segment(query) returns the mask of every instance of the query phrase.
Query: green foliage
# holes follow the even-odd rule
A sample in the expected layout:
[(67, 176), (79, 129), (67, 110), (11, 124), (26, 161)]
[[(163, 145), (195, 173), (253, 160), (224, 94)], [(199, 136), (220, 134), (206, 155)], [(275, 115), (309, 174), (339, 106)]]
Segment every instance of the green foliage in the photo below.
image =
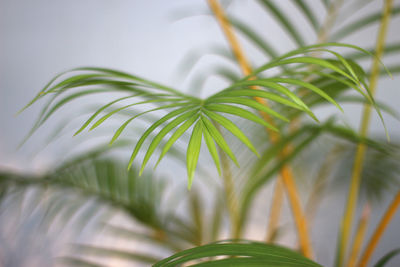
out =
[[(165, 266), (177, 266), (183, 264), (187, 264), (194, 261), (196, 263), (189, 266), (274, 266), (285, 266), (289, 267), (302, 266), (320, 266), (320, 265), (291, 250), (279, 246), (271, 245), (255, 242), (242, 241), (236, 242), (227, 242), (222, 241), (201, 246), (179, 252), (153, 265), (154, 267)], [(220, 256), (234, 256), (236, 257), (220, 258), (213, 258)], [(200, 260), (200, 262), (195, 261)]]
[(394, 250), (393, 250), (388, 253), (377, 262), (374, 266), (375, 267), (382, 267), (386, 265), (393, 257), (398, 256), (399, 253), (400, 255), (400, 249), (396, 249)]
[[(345, 22), (328, 36), (329, 43), (313, 44), (298, 31), (296, 18), (290, 16), (274, 1), (259, 0), (259, 4), (263, 11), (272, 16), (296, 48), (292, 51), (281, 55), (274, 39), (262, 35), (241, 19), (232, 15), (228, 16), (235, 30), (265, 56), (264, 63), (255, 67), (252, 74), (242, 78), (236, 70), (236, 61), (226, 49), (219, 46), (208, 48), (209, 53), (228, 59), (224, 64), (217, 64), (193, 79), (185, 92), (119, 70), (93, 67), (78, 68), (59, 74), (50, 81), (23, 110), (42, 99), (47, 100), (25, 141), (61, 109), (68, 107), (76, 100), (106, 93), (110, 102), (93, 107), (85, 120), (74, 132), (75, 136), (87, 131), (106, 130), (110, 146), (100, 146), (92, 152), (78, 155), (42, 176), (20, 175), (4, 172), (0, 173), (0, 203), (6, 203), (7, 199), (18, 209), (26, 199), (31, 200), (27, 210), (42, 206), (47, 207), (43, 221), (44, 230), (55, 224), (74, 224), (77, 229), (84, 229), (92, 220), (109, 234), (121, 238), (143, 242), (173, 255), (162, 260), (167, 254), (141, 252), (97, 245), (73, 244), (73, 256), (60, 257), (60, 261), (72, 266), (103, 266), (100, 262), (87, 259), (87, 255), (99, 258), (116, 258), (158, 266), (173, 266), (190, 263), (199, 266), (320, 266), (291, 250), (279, 246), (247, 241), (225, 241), (201, 245), (219, 240), (224, 232), (227, 207), (235, 200), (240, 237), (243, 236), (257, 197), (284, 165), (296, 163), (307, 169), (319, 164), (328, 155), (318, 151), (313, 158), (304, 160), (303, 156), (322, 140), (328, 140), (337, 153), (333, 161), (338, 167), (329, 172), (325, 182), (347, 185), (348, 180), (339, 178), (350, 172), (355, 145), (362, 143), (368, 147), (361, 189), (368, 201), (378, 200), (392, 188), (398, 188), (398, 146), (358, 135), (354, 130), (340, 123), (338, 116), (320, 117), (316, 109), (328, 105), (342, 112), (345, 104), (367, 104), (373, 106), (383, 123), (382, 111), (396, 118), (400, 117), (391, 107), (373, 98), (367, 82), (370, 70), (359, 65), (359, 60), (373, 59), (374, 49), (336, 42), (381, 20), (381, 12), (368, 14), (352, 22)], [(233, 175), (233, 194), (223, 197), (226, 192), (220, 185), (213, 186), (213, 199), (209, 200), (194, 187), (190, 192), (182, 193), (174, 188), (172, 197), (166, 196), (167, 180), (162, 180), (146, 168), (154, 155), (158, 155), (155, 167), (168, 155), (176, 155), (185, 162), (188, 188), (192, 185), (196, 170), (201, 170), (204, 178), (211, 176), (207, 166), (201, 164), (202, 151), (208, 152), (220, 176)], [(326, 25), (317, 20), (316, 10), (309, 2), (298, 0), (292, 2), (318, 38)], [(210, 96), (203, 98), (197, 97), (206, 79), (213, 75), (221, 76), (229, 84), (224, 89), (216, 88)], [(119, 210), (134, 223), (144, 227), (144, 232), (111, 222)], [(127, 168), (118, 158), (105, 153), (115, 147), (128, 148), (131, 154)], [(186, 56), (182, 73), (192, 70), (204, 54), (197, 51)], [(398, 43), (386, 45), (386, 55), (398, 55), (400, 48)], [(375, 266), (382, 266), (399, 252), (395, 250), (383, 257)], [(381, 73), (397, 73), (400, 66), (394, 65), (387, 68), (382, 64)], [(321, 1), (329, 16), (334, 1)], [(267, 138), (272, 133), (279, 133), (280, 140), (271, 144)], [(186, 204), (183, 215), (176, 211), (177, 202)], [(317, 188), (319, 180), (310, 173), (311, 185)], [(297, 128), (289, 131), (288, 122), (300, 122)], [(400, 14), (398, 6), (392, 9), (392, 16)], [(354, 7), (360, 8), (367, 3), (359, 0)], [(117, 123), (117, 127), (106, 127), (111, 120)], [(292, 148), (289, 154), (281, 155), (286, 147)], [(208, 190), (211, 182), (204, 179)], [(265, 120), (266, 113), (272, 120)]]
[[(275, 118), (288, 122), (288, 118), (271, 108), (259, 103), (254, 97), (263, 98), (286, 107), (285, 109), (296, 109), (307, 114), (316, 121), (318, 120), (307, 104), (291, 90), (308, 90), (318, 97), (335, 105), (338, 109), (342, 110), (338, 103), (322, 89), (311, 82), (307, 82), (304, 77), (333, 77), (340, 84), (350, 85), (368, 101), (376, 107), (364, 79), (364, 75), (359, 66), (354, 62), (349, 62), (337, 53), (327, 47), (343, 47), (357, 50), (369, 54), (364, 50), (352, 45), (333, 43), (319, 45), (314, 45), (297, 49), (275, 59), (255, 70), (254, 75), (261, 74), (276, 68), (284, 66), (286, 71), (272, 77), (247, 80), (245, 78), (234, 83), (230, 86), (205, 99), (201, 99), (182, 93), (177, 90), (124, 72), (102, 68), (78, 68), (58, 76), (49, 83), (39, 93), (25, 108), (47, 95), (53, 95), (36, 122), (31, 133), (44, 123), (57, 109), (76, 98), (90, 94), (104, 92), (121, 92), (129, 95), (116, 99), (98, 108), (80, 128), (76, 131), (75, 135), (80, 133), (91, 125), (90, 131), (98, 127), (113, 115), (134, 106), (149, 104), (155, 106), (139, 113), (133, 113), (115, 132), (111, 139), (110, 144), (116, 141), (126, 128), (133, 120), (150, 112), (163, 111), (167, 112), (147, 128), (137, 142), (132, 152), (128, 166), (130, 168), (148, 137), (158, 129), (158, 133), (151, 141), (141, 164), (140, 173), (142, 173), (146, 165), (163, 140), (166, 142), (158, 161), (159, 162), (169, 149), (179, 138), (183, 134), (192, 128), (186, 154), (189, 187), (191, 186), (199, 155), (202, 137), (206, 139), (210, 153), (213, 157), (216, 167), (220, 169), (219, 163), (216, 159), (216, 150), (211, 143), (217, 143), (234, 161), (234, 157), (224, 139), (212, 125), (225, 128), (256, 154), (258, 153), (253, 145), (243, 132), (231, 121), (220, 114), (231, 114), (258, 123), (275, 131), (279, 129), (250, 112), (247, 108), (266, 113)], [(324, 52), (333, 55), (336, 59), (323, 59), (304, 55), (317, 52)], [(119, 107), (114, 107), (117, 103), (127, 100), (135, 102)], [(72, 89), (81, 89), (78, 93), (66, 94)], [(257, 85), (261, 90), (251, 90), (246, 88)], [(294, 76), (301, 75), (295, 79), (286, 76)], [(104, 111), (105, 115), (96, 120)], [(69, 74), (73, 76), (63, 77)], [(61, 96), (61, 100), (55, 99)]]

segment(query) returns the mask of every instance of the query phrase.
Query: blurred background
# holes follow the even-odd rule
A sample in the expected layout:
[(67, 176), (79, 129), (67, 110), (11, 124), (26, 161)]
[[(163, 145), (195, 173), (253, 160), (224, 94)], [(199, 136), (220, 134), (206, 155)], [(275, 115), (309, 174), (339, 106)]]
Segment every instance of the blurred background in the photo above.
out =
[[(213, 64), (227, 60), (212, 53), (212, 47), (228, 47), (223, 35), (204, 0), (182, 1), (97, 0), (71, 1), (37, 0), (0, 0), (0, 7), (0, 169), (4, 172), (13, 172), (26, 175), (40, 175), (49, 172), (62, 162), (94, 147), (103, 140), (99, 129), (99, 138), (88, 141), (89, 134), (73, 138), (71, 129), (76, 129), (85, 120), (85, 116), (77, 118), (77, 108), (85, 104), (108, 101), (98, 96), (70, 103), (53, 116), (18, 150), (19, 145), (27, 135), (45, 102), (36, 104), (17, 116), (14, 115), (34, 97), (45, 84), (58, 73), (80, 66), (93, 66), (113, 68), (131, 73), (199, 95), (206, 96), (226, 86), (227, 82), (207, 72)], [(77, 232), (73, 222), (66, 226), (57, 226), (57, 221), (64, 221), (63, 217), (54, 219), (45, 233), (40, 232), (43, 219), (50, 211), (35, 205), (15, 208), (15, 199), (10, 198), (2, 201), (0, 213), (0, 266), (51, 266), (60, 264), (56, 258), (77, 253), (69, 248), (72, 243), (91, 243), (111, 244), (124, 249), (134, 250), (138, 243), (105, 234), (103, 230), (95, 231), (94, 219)], [(334, 256), (334, 249), (339, 219), (343, 212), (345, 187), (328, 195), (318, 213), (314, 224), (313, 237), (318, 261), (324, 265), (331, 266)], [(295, 48), (295, 44), (275, 21), (271, 14), (266, 13), (256, 1), (223, 1), (228, 13), (248, 23), (252, 28), (270, 41), (280, 54)], [(378, 85), (377, 97), (400, 113), (399, 75), (394, 74), (394, 78), (381, 78)], [(185, 190), (186, 177), (184, 165), (166, 160), (156, 172), (158, 176), (166, 177), (187, 198)], [(397, 213), (380, 243), (372, 263), (381, 257), (389, 250), (400, 247), (400, 213)], [(290, 1), (273, 1), (286, 12), (290, 18), (297, 21), (296, 28), (310, 44), (315, 42), (316, 38), (310, 26)], [(382, 1), (369, 1), (355, 14), (346, 14), (346, 8), (362, 0), (345, 3), (335, 27), (347, 20), (351, 21), (382, 9)], [(366, 47), (373, 47), (378, 25), (374, 24), (340, 41)], [(361, 105), (344, 105), (346, 115), (341, 115), (342, 122), (358, 130)], [(263, 64), (265, 60), (258, 49), (244, 38), (239, 37), (254, 66)], [(259, 239), (259, 232), (264, 230), (266, 210), (255, 216), (248, 238)], [(400, 43), (400, 17), (393, 16), (388, 33), (388, 43)], [(390, 116), (383, 116), (393, 143), (399, 140), (400, 122)], [(384, 130), (378, 117), (374, 113), (370, 132), (371, 136), (384, 138)], [(305, 1), (313, 10), (320, 22), (326, 13), (321, 1)], [(129, 262), (118, 259), (107, 259), (101, 263), (105, 266), (131, 266)], [(384, 209), (375, 208), (369, 225), (376, 225)], [(289, 229), (281, 241), (288, 244), (295, 240), (295, 233)], [(196, 64), (184, 64), (193, 50), (200, 56)], [(399, 63), (399, 54), (384, 58), (384, 64), (391, 65)], [(383, 195), (377, 207), (386, 207), (392, 198), (392, 194)], [(123, 213), (111, 219), (122, 225), (129, 221)], [(315, 112), (323, 117), (333, 113), (333, 109), (324, 107)], [(49, 143), (49, 138), (62, 127), (62, 134)], [(124, 166), (126, 160), (126, 152), (116, 153)], [(400, 257), (396, 257), (388, 266), (400, 266)], [(56, 198), (70, 201), (66, 193), (59, 193)], [(287, 206), (284, 212), (284, 221), (291, 221)], [(202, 80), (201, 88), (192, 87), (196, 80)], [(87, 212), (98, 206), (88, 204)], [(400, 1), (396, 0), (394, 5), (399, 7)], [(363, 65), (369, 65), (371, 61), (364, 61)], [(264, 190), (270, 194), (271, 187)], [(203, 189), (201, 194), (209, 194)]]

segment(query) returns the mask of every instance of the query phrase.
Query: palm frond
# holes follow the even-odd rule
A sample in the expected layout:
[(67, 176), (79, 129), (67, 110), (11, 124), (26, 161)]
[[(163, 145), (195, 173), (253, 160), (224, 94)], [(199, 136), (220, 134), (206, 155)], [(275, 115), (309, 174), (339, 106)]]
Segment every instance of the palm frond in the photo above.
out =
[[(353, 33), (358, 31), (363, 28), (370, 26), (372, 24), (380, 22), (382, 17), (382, 14), (379, 10), (378, 12), (371, 14), (347, 25), (338, 30), (334, 33), (332, 35), (330, 39), (333, 40), (338, 41), (348, 36)], [(392, 16), (394, 17), (400, 14), (400, 7), (393, 7), (391, 11)]]
[(271, 1), (265, 0), (259, 0), (260, 4), (273, 15), (276, 19), (281, 25), (282, 27), (299, 47), (304, 47), (306, 44), (299, 32), (292, 23), (282, 10)]
[[(314, 84), (297, 79), (280, 77), (265, 78), (252, 80), (241, 80), (205, 99), (196, 98), (182, 93), (177, 90), (124, 72), (108, 69), (87, 67), (71, 70), (80, 74), (61, 79), (64, 75), (58, 76), (42, 90), (28, 106), (37, 100), (47, 95), (56, 94), (43, 110), (32, 130), (34, 131), (48, 119), (60, 105), (94, 90), (100, 90), (87, 88), (94, 85), (104, 91), (118, 92), (122, 91), (129, 94), (111, 101), (100, 107), (83, 125), (76, 133), (80, 133), (92, 123), (91, 130), (98, 127), (113, 115), (135, 105), (153, 105), (157, 107), (148, 109), (138, 114), (134, 114), (117, 129), (111, 140), (112, 144), (133, 120), (145, 114), (157, 111), (168, 112), (146, 129), (134, 147), (128, 167), (131, 166), (148, 137), (161, 127), (160, 132), (152, 139), (142, 162), (141, 173), (155, 151), (166, 137), (172, 134), (176, 142), (180, 134), (190, 130), (192, 124), (194, 125), (186, 154), (189, 186), (193, 178), (197, 163), (202, 136), (207, 135), (208, 143), (215, 160), (215, 152), (210, 144), (212, 138), (219, 146), (225, 142), (215, 133), (210, 132), (210, 124), (203, 128), (200, 119), (204, 122), (208, 120), (227, 129), (238, 138), (251, 150), (256, 153), (254, 147), (245, 135), (235, 124), (217, 113), (231, 113), (263, 125), (267, 124), (249, 113), (246, 109), (238, 106), (234, 107), (232, 105), (243, 105), (247, 108), (265, 112), (284, 121), (289, 120), (272, 109), (260, 104), (251, 97), (265, 98), (276, 103), (301, 110), (316, 120), (317, 119), (308, 106), (290, 89), (295, 88), (305, 88), (335, 105), (341, 109), (337, 102)], [(355, 63), (351, 63), (335, 52), (324, 47), (342, 47), (354, 49), (369, 54), (365, 50), (351, 45), (332, 43), (327, 44), (308, 46), (295, 50), (275, 59), (255, 70), (254, 74), (262, 73), (278, 67), (300, 64), (304, 68), (310, 65), (314, 65), (315, 70), (305, 71), (319, 77), (321, 73), (332, 72), (342, 77), (337, 81), (349, 84), (376, 107), (362, 76), (358, 75), (360, 69)], [(304, 55), (316, 51), (322, 51), (333, 55), (338, 60), (322, 59)], [(99, 114), (110, 108), (117, 102), (138, 99), (134, 102), (118, 108), (113, 108), (100, 118), (95, 121)], [(68, 95), (58, 102), (52, 104), (57, 96), (75, 88), (81, 89), (80, 93), (75, 93), (72, 98)], [(259, 85), (262, 89), (252, 93), (244, 88)], [(173, 134), (172, 131), (181, 124), (185, 126), (178, 131)], [(169, 142), (167, 148), (163, 150), (164, 155), (174, 142)], [(276, 130), (273, 125), (268, 125), (272, 129)], [(293, 72), (302, 72), (297, 68)], [(204, 134), (206, 128), (210, 134)], [(227, 151), (227, 145), (223, 145)]]
[[(31, 210), (39, 206), (44, 200), (48, 205), (48, 214), (44, 221), (49, 227), (57, 217), (64, 216), (61, 226), (65, 226), (73, 219), (77, 230), (85, 227), (87, 221), (95, 217), (101, 218), (100, 214), (104, 211), (101, 207), (111, 207), (115, 210), (122, 210), (135, 221), (154, 230), (175, 233), (174, 224), (168, 224), (174, 222), (188, 228), (187, 232), (182, 230), (179, 236), (184, 239), (178, 242), (186, 242), (193, 243), (195, 231), (174, 215), (172, 211), (163, 213), (159, 205), (163, 194), (164, 182), (156, 182), (150, 174), (144, 174), (143, 179), (139, 179), (135, 171), (125, 172), (122, 164), (109, 160), (97, 159), (97, 155), (102, 152), (101, 150), (91, 154), (77, 157), (73, 160), (62, 165), (55, 171), (42, 177), (27, 177), (8, 174), (1, 175), (0, 182), (5, 193), (23, 196), (26, 189), (33, 188), (41, 189), (37, 192), (38, 201), (30, 200)], [(66, 192), (65, 197), (59, 198), (60, 190)], [(48, 191), (47, 198), (43, 200), (43, 191)]]
[(270, 58), (275, 58), (279, 55), (278, 54), (276, 50), (272, 45), (268, 43), (268, 41), (262, 38), (259, 34), (255, 32), (248, 26), (243, 22), (238, 19), (233, 17), (234, 16), (229, 16), (229, 20), (233, 27), (237, 30), (249, 40), (257, 47), (267, 56)]
[[(400, 182), (398, 161), (399, 157), (398, 145), (396, 143), (392, 143), (391, 148), (387, 147), (384, 151), (368, 148), (366, 152), (364, 167), (361, 176), (361, 182), (360, 186), (361, 196), (367, 198), (369, 202), (374, 203), (381, 201), (385, 194), (394, 190), (399, 186)], [(353, 159), (356, 152), (356, 147), (352, 145), (346, 147), (342, 152), (342, 156), (337, 169), (334, 173), (336, 183), (343, 185), (348, 185), (348, 180), (343, 180), (340, 178), (349, 177), (351, 170), (351, 159)]]
[[(72, 224), (74, 231), (81, 232), (88, 224), (92, 230), (101, 228), (116, 236), (123, 234), (125, 238), (129, 236), (132, 240), (141, 240), (152, 246), (156, 245), (164, 250), (173, 252), (194, 244), (203, 238), (204, 232), (196, 227), (195, 223), (191, 224), (176, 215), (174, 210), (165, 209), (158, 204), (166, 200), (163, 194), (165, 181), (157, 181), (147, 173), (140, 179), (134, 170), (126, 172), (122, 164), (115, 161), (99, 158), (103, 151), (99, 150), (95, 153), (78, 157), (69, 162), (63, 164), (54, 171), (41, 177), (28, 177), (4, 173), (0, 174), (0, 183), (5, 200), (9, 199), (14, 196), (21, 200), (10, 202), (17, 208), (22, 207), (22, 202), (28, 201), (24, 208), (29, 212), (44, 207), (45, 211), (41, 223), (44, 232), (50, 232), (53, 227), (62, 230)], [(79, 251), (85, 256), (95, 253), (100, 253), (106, 257), (121, 257), (127, 259), (154, 263), (161, 258), (148, 256), (150, 255), (93, 246), (79, 247)], [(146, 228), (146, 233), (138, 234), (134, 231), (116, 226), (102, 225), (117, 215), (117, 211), (122, 211), (136, 224)], [(82, 258), (81, 263), (91, 263)], [(64, 257), (70, 259), (76, 259), (73, 257)], [(176, 193), (174, 197), (178, 197)]]
[(384, 267), (386, 264), (388, 262), (394, 257), (400, 254), (400, 249), (394, 249), (383, 256), (374, 266), (375, 267)]
[(314, 30), (316, 33), (319, 29), (319, 24), (317, 19), (314, 14), (312, 9), (309, 8), (306, 2), (302, 0), (297, 0), (299, 1), (293, 1), (293, 2), (303, 14), (306, 19), (307, 19)]
[[(350, 129), (342, 126), (335, 125), (334, 121), (331, 120), (321, 125), (304, 125), (296, 131), (282, 138), (280, 142), (267, 148), (253, 167), (253, 169), (250, 175), (254, 179), (247, 180), (241, 193), (242, 204), (241, 208), (242, 218), (248, 218), (247, 214), (248, 214), (252, 202), (257, 193), (264, 185), (270, 181), (283, 165), (289, 163), (296, 158), (318, 139), (318, 137), (324, 134), (331, 135), (341, 140), (345, 140), (355, 144), (362, 143), (368, 145), (371, 149), (373, 151), (380, 155), (390, 154), (390, 148), (384, 143), (380, 143), (364, 137), (359, 136), (357, 133)], [(290, 154), (278, 161), (276, 160), (277, 156), (290, 142), (292, 149)], [(243, 228), (245, 223), (245, 219), (242, 219), (241, 224)], [(375, 179), (379, 179), (380, 178), (374, 175)]]
[[(243, 240), (239, 240), (236, 242), (222, 241), (193, 248), (180, 252), (157, 263), (153, 266), (175, 266), (187, 263), (195, 262), (192, 266), (226, 266), (230, 265), (235, 266), (277, 266), (278, 263), (281, 266), (321, 266), (295, 252), (283, 247), (271, 245), (255, 242), (251, 242)], [(237, 256), (235, 257), (221, 258), (217, 256)], [(198, 259), (200, 262), (196, 262)]]

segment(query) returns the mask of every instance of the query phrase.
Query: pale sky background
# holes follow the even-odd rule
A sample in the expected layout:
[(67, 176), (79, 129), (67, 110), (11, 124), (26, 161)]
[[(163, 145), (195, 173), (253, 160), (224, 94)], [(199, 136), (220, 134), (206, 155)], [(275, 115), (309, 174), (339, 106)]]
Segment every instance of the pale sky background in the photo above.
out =
[[(213, 18), (203, 15), (199, 15), (177, 20), (175, 15), (183, 11), (189, 14), (201, 14), (208, 11), (204, 0), (185, 1), (181, 0), (168, 1), (162, 0), (141, 1), (137, 0), (91, 0), (71, 1), (49, 0), (0, 0), (0, 168), (31, 172), (42, 171), (52, 166), (57, 159), (66, 152), (71, 136), (64, 135), (63, 140), (53, 143), (34, 157), (36, 151), (42, 147), (46, 137), (59, 123), (57, 115), (47, 122), (20, 150), (15, 150), (19, 143), (28, 132), (39, 112), (42, 104), (36, 104), (18, 116), (13, 115), (23, 106), (57, 73), (79, 66), (95, 66), (115, 68), (129, 72), (185, 90), (189, 83), (187, 78), (177, 78), (176, 68), (186, 54), (193, 49), (204, 49), (213, 44), (226, 45), (225, 40)], [(228, 12), (242, 18), (270, 40), (280, 52), (285, 52), (295, 47), (270, 16), (269, 18), (254, 0), (235, 0), (229, 5)], [(317, 225), (322, 231), (314, 231), (314, 235), (328, 243), (336, 239), (337, 222), (333, 223), (331, 219), (342, 215), (343, 199), (334, 199), (326, 204), (325, 214), (321, 215)], [(394, 80), (384, 79), (379, 83), (378, 98), (386, 102), (400, 112), (399, 75)], [(377, 250), (375, 260), (390, 249), (400, 248), (400, 214), (397, 214)], [(289, 1), (276, 1), (293, 17), (299, 19), (296, 25), (299, 31), (307, 35), (310, 44), (316, 39), (310, 32), (310, 28)], [(368, 47), (373, 45), (377, 27), (369, 27), (359, 33), (343, 41)], [(212, 63), (221, 59), (206, 54), (190, 74), (189, 78), (210, 67)], [(392, 20), (388, 35), (389, 42), (400, 42), (399, 18)], [(356, 130), (358, 126), (359, 107), (347, 106), (348, 115), (347, 120)], [(394, 139), (400, 135), (400, 123), (385, 115), (390, 135)], [(360, 16), (380, 9), (382, 1), (377, 0), (368, 5), (354, 16)], [(334, 252), (321, 246), (321, 263), (331, 264)], [(212, 77), (205, 85), (204, 94), (225, 85)], [(260, 53), (244, 42), (254, 63), (259, 64), (263, 63)], [(375, 114), (370, 131), (375, 135), (384, 133), (382, 127)], [(320, 19), (324, 14), (319, 0), (305, 1), (316, 10)], [(387, 64), (399, 62), (399, 56), (385, 60)], [(400, 266), (400, 256), (387, 266)], [(74, 106), (63, 109), (62, 115), (69, 114)], [(382, 206), (385, 207), (390, 199), (386, 199)], [(372, 220), (372, 226), (377, 222), (377, 217)], [(330, 111), (323, 109), (322, 116)], [(399, 5), (400, 1), (396, 0), (395, 5)], [(343, 16), (340, 21), (348, 18)]]

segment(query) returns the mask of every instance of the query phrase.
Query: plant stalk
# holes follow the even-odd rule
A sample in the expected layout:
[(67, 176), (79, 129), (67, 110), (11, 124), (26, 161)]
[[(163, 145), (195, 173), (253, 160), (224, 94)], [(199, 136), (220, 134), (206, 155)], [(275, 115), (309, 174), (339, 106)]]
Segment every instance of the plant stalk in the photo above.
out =
[[(279, 191), (278, 183), (275, 187), (273, 200), (271, 204), (271, 213), (267, 231), (267, 243), (272, 242), (273, 235), (277, 230), (279, 219), (280, 212), (283, 201), (283, 195)], [(317, 39), (317, 43), (322, 43), (327, 41), (330, 31), (332, 27), (337, 16), (338, 10), (342, 4), (344, 0), (337, 0), (330, 5), (325, 21), (318, 32)], [(300, 120), (296, 119), (290, 122), (289, 131), (295, 131), (299, 126), (299, 121)], [(307, 206), (305, 211), (306, 217), (308, 223), (308, 227), (310, 227), (310, 221), (314, 218), (315, 211), (307, 212)], [(309, 93), (309, 91), (301, 91), (300, 93), (305, 95)], [(319, 52), (316, 52), (312, 55), (318, 56)], [(305, 78), (306, 81), (310, 79), (310, 76)], [(318, 194), (316, 192), (315, 196)], [(318, 183), (318, 187), (320, 186)]]
[(283, 202), (284, 192), (284, 186), (282, 182), (282, 179), (277, 179), (276, 182), (272, 201), (273, 205), (271, 205), (271, 210), (270, 212), (268, 226), (266, 238), (266, 243), (273, 243), (276, 238), (279, 221)]
[[(348, 199), (341, 225), (340, 242), (338, 256), (337, 260), (338, 266), (343, 266), (343, 264), (349, 241), (353, 219), (358, 197), (362, 170), (366, 149), (365, 144), (358, 144), (352, 172), (350, 187), (348, 195)], [(370, 91), (372, 96), (374, 96), (379, 76), (379, 58), (382, 58), (385, 43), (386, 35), (391, 13), (392, 0), (385, 0), (383, 15), (381, 22), (376, 43), (376, 56), (373, 61), (370, 79)], [(365, 103), (363, 111), (361, 124), (359, 133), (363, 137), (367, 136), (371, 114), (371, 106)]]
[[(289, 166), (286, 165), (281, 168), (279, 180), (281, 179), (287, 191), (298, 233), (301, 250), (305, 256), (311, 258), (312, 254), (311, 241), (308, 233), (307, 224), (302, 208), (300, 204), (300, 200), (293, 177), (292, 171)], [(208, 0), (208, 3), (221, 27), (242, 70), (243, 74), (247, 76), (251, 74), (252, 69), (243, 52), (228, 20), (217, 0)], [(268, 131), (271, 143), (277, 143), (280, 137), (274, 132)], [(274, 125), (272, 118), (266, 113), (261, 113), (262, 117), (271, 124)], [(268, 104), (266, 100), (262, 98), (254, 98), (260, 103), (268, 107)], [(251, 87), (251, 89), (257, 89), (257, 87)]]
[(343, 2), (343, 0), (336, 0), (330, 4), (326, 18), (323, 24), (319, 30), (317, 39), (317, 43), (323, 43), (327, 41), (331, 30), (337, 17), (338, 11)]
[(400, 190), (399, 190), (381, 220), (370, 240), (361, 258), (360, 262), (358, 266), (361, 267), (366, 267), (379, 241), (390, 222), (400, 205)]
[[(238, 201), (232, 176), (231, 168), (229, 160), (225, 153), (218, 146), (218, 151), (221, 162), (222, 168), (222, 175), (223, 181), (224, 195), (229, 214), (231, 229), (231, 238), (235, 239), (239, 238), (240, 229), (239, 228), (239, 224)], [(220, 126), (216, 124), (215, 126), (220, 133), (221, 131)]]
[(356, 234), (354, 240), (347, 266), (348, 267), (354, 267), (356, 266), (357, 258), (361, 249), (369, 221), (370, 220), (371, 210), (369, 203), (366, 203), (364, 207), (363, 212), (358, 225)]
[(225, 198), (227, 203), (231, 224), (231, 236), (234, 240), (239, 238), (239, 219), (238, 206), (239, 208), (237, 197), (235, 191), (229, 160), (224, 152), (219, 148), (219, 153), (221, 161), (222, 167), (222, 173), (224, 185), (225, 194)]

